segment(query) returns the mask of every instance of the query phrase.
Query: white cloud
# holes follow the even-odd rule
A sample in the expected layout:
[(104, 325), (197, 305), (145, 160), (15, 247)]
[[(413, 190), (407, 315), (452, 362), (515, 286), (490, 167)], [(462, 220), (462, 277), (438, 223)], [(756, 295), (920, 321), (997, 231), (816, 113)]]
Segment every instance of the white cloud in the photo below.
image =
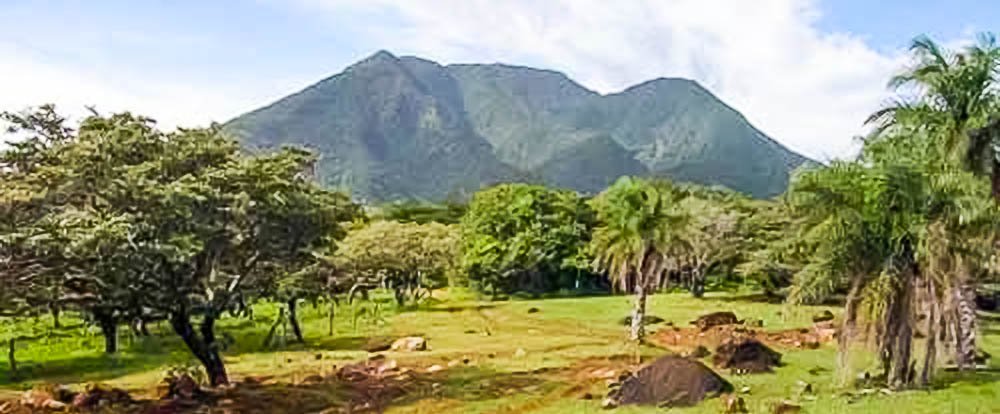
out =
[(275, 97), (273, 91), (269, 94), (260, 91), (239, 89), (239, 85), (202, 85), (180, 79), (165, 79), (127, 70), (90, 65), (83, 60), (65, 62), (48, 59), (46, 55), (13, 44), (0, 42), (0, 110), (18, 111), (45, 103), (55, 103), (60, 112), (77, 119), (87, 113), (86, 106), (94, 106), (101, 114), (127, 110), (154, 118), (162, 128), (203, 126), (213, 121), (224, 121), (260, 105)]
[(900, 54), (889, 56), (878, 53), (858, 37), (844, 33), (824, 33), (815, 28), (819, 13), (811, 0), (654, 0), (611, 2), (603, 0), (509, 0), (501, 2), (493, 0), (300, 0), (305, 6), (327, 11), (341, 21), (349, 21), (350, 14), (392, 16), (384, 26), (363, 19), (367, 36), (397, 52), (410, 53), (445, 62), (493, 62), (539, 65), (565, 72), (584, 85), (602, 92), (612, 92), (655, 77), (684, 77), (696, 79), (742, 113), (761, 130), (794, 149), (819, 159), (849, 156), (857, 149), (852, 137), (862, 132), (862, 121), (886, 99), (885, 82), (902, 61)]

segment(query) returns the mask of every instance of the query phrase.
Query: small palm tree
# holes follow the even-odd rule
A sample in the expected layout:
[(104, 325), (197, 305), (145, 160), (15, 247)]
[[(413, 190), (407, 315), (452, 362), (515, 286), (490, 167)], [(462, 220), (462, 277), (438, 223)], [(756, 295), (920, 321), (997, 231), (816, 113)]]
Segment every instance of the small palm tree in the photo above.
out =
[(655, 182), (642, 179), (623, 177), (591, 202), (601, 224), (595, 230), (588, 250), (594, 258), (593, 266), (598, 271), (607, 273), (612, 281), (623, 290), (634, 292), (635, 302), (631, 320), (630, 339), (638, 341), (644, 337), (643, 321), (645, 314), (647, 293), (663, 274), (667, 265), (667, 254), (671, 246), (677, 239), (676, 233), (683, 228), (686, 217), (674, 208), (676, 190), (667, 182)]

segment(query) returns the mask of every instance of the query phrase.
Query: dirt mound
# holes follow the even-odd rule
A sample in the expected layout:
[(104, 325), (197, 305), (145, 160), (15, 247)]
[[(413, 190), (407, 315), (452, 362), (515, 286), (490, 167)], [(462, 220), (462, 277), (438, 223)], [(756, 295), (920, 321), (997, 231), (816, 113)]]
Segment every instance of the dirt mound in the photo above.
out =
[(686, 406), (694, 405), (707, 398), (715, 397), (733, 390), (732, 385), (705, 365), (697, 361), (675, 356), (666, 356), (660, 358), (632, 374), (623, 375), (620, 382), (613, 388), (605, 402), (607, 406), (629, 405)]
[(759, 341), (751, 338), (732, 338), (719, 345), (713, 358), (713, 362), (716, 367), (732, 369), (738, 372), (748, 373), (769, 372), (776, 366), (780, 365), (781, 359), (781, 354), (771, 349)]
[(742, 323), (733, 312), (714, 312), (699, 317), (691, 323), (703, 331), (716, 326), (740, 324)]

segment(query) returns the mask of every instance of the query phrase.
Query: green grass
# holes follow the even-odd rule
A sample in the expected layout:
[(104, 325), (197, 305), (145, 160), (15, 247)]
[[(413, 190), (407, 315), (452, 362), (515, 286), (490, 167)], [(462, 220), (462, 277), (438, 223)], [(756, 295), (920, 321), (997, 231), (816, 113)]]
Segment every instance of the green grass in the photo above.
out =
[[(359, 347), (371, 337), (417, 335), (427, 337), (430, 351), (417, 353), (386, 353), (402, 366), (419, 368), (467, 358), (471, 363), (449, 368), (433, 379), (439, 384), (435, 393), (413, 392), (393, 402), (388, 412), (466, 413), (470, 412), (601, 413), (600, 400), (606, 390), (602, 380), (588, 378), (586, 372), (600, 366), (631, 364), (638, 353), (646, 361), (668, 352), (653, 346), (636, 347), (625, 341), (625, 328), (618, 323), (630, 308), (630, 297), (621, 296), (478, 302), (471, 295), (454, 293), (446, 300), (411, 310), (398, 310), (386, 302), (379, 316), (354, 323), (351, 309), (340, 306), (333, 336), (327, 336), (326, 309), (304, 306), (302, 318), (308, 346), (290, 345), (277, 350), (260, 347), (276, 309), (270, 305), (257, 306), (255, 321), (227, 318), (219, 326), (236, 340), (225, 352), (229, 370), (236, 378), (247, 375), (275, 375), (279, 381), (293, 384), (310, 374), (332, 372), (336, 366), (368, 357)], [(770, 374), (736, 376), (720, 372), (738, 388), (750, 387), (745, 397), (751, 412), (769, 412), (772, 404), (785, 399), (796, 400), (797, 381), (808, 381), (817, 389), (816, 401), (801, 401), (807, 413), (873, 412), (926, 413), (987, 413), (1000, 411), (1000, 367), (994, 361), (990, 371), (960, 377), (942, 375), (939, 387), (931, 391), (912, 391), (850, 400), (836, 384), (835, 349), (828, 345), (816, 350), (777, 349), (784, 354), (785, 365)], [(75, 383), (101, 381), (135, 390), (151, 390), (164, 370), (172, 366), (192, 364), (192, 359), (165, 327), (153, 337), (132, 342), (123, 331), (123, 352), (113, 357), (101, 355), (102, 339), (94, 331), (80, 327), (64, 330), (70, 337), (22, 343), (17, 351), (25, 379), (20, 383), (11, 379), (6, 367), (0, 368), (0, 390), (19, 391), (39, 382)], [(755, 302), (746, 297), (719, 294), (698, 301), (683, 293), (651, 296), (650, 313), (681, 325), (708, 311), (731, 310), (741, 317), (763, 319), (766, 329), (783, 329), (808, 326), (812, 315), (825, 307), (796, 307)], [(994, 319), (984, 323), (983, 348), (992, 355), (1000, 355), (1000, 324)], [(709, 400), (696, 407), (675, 410), (684, 413), (718, 413), (722, 404), (720, 400)], [(616, 411), (624, 413), (663, 412), (654, 408), (625, 408)], [(587, 391), (595, 395), (594, 401), (579, 398)], [(341, 398), (332, 394), (327, 399)]]

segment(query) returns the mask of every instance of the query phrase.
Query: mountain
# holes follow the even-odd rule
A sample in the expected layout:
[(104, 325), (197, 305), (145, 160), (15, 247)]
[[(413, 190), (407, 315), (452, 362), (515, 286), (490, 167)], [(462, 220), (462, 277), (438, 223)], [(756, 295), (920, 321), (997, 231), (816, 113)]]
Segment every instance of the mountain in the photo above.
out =
[(498, 64), (464, 64), (443, 66), (417, 57), (397, 57), (383, 50), (301, 91), (228, 122), (224, 127), (251, 149), (265, 150), (291, 144), (308, 147), (321, 153), (317, 174), (325, 184), (350, 190), (358, 199), (378, 200), (413, 198), (436, 200), (469, 193), (487, 184), (510, 181), (537, 181), (590, 193), (598, 192), (622, 175), (662, 176), (677, 180), (720, 185), (761, 197), (772, 196), (785, 190), (790, 171), (808, 160), (778, 144), (748, 123), (744, 117), (692, 80), (662, 78), (639, 84), (619, 93), (604, 95), (588, 90), (559, 72)]

